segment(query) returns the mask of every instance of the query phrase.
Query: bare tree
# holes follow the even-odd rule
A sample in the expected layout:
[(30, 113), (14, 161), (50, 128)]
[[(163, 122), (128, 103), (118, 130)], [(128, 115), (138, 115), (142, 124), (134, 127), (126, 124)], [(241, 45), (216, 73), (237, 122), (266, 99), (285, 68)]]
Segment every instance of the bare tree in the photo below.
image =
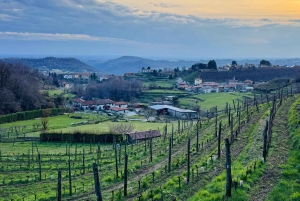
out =
[(125, 135), (125, 134), (130, 132), (134, 130), (134, 128), (135, 128), (133, 124), (129, 123), (121, 124), (123, 123), (114, 123), (116, 124), (112, 124), (109, 126), (109, 130), (114, 133), (117, 133)]
[(45, 130), (49, 127), (48, 126), (49, 121), (48, 118), (49, 114), (50, 116), (51, 111), (48, 109), (44, 110), (42, 112), (43, 117), (41, 119), (41, 123), (44, 131)]
[(43, 117), (42, 119), (41, 117), (41, 122), (43, 129), (44, 130), (45, 130), (49, 127), (48, 126), (49, 121), (47, 117)]
[(149, 108), (145, 108), (141, 110), (142, 113), (146, 118), (148, 122), (152, 116), (154, 118), (156, 114), (156, 111), (148, 107)]

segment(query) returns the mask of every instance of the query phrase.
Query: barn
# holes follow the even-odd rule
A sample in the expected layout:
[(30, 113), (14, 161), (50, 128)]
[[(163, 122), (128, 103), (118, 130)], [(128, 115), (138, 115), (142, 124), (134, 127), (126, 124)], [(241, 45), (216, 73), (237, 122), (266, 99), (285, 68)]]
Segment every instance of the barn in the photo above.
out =
[(138, 142), (147, 140), (153, 138), (161, 137), (161, 133), (157, 130), (149, 130), (147, 131), (139, 131), (131, 132), (126, 134), (126, 139), (128, 143), (133, 144), (131, 143), (136, 143)]
[(192, 110), (184, 109), (179, 108), (167, 105), (152, 105), (154, 106), (149, 106), (151, 109), (156, 110), (156, 111), (158, 115), (163, 114), (170, 115), (174, 117), (176, 117), (182, 119), (190, 119), (197, 118), (197, 112)]

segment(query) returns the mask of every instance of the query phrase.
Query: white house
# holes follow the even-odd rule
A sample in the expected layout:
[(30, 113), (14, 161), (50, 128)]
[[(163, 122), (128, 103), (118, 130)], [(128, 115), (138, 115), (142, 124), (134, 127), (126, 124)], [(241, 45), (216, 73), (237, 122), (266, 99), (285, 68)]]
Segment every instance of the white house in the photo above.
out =
[(194, 86), (195, 84), (196, 86), (202, 84), (202, 78), (195, 78), (194, 82)]
[(74, 99), (73, 101), (73, 105), (76, 107), (81, 107), (86, 110), (90, 109), (91, 110), (108, 110), (110, 108), (115, 106), (114, 101), (109, 99), (96, 99), (88, 101), (86, 101), (82, 99)]
[(116, 102), (114, 103), (115, 107), (123, 108), (127, 108), (128, 104), (125, 102)]
[(115, 107), (111, 107), (110, 110), (111, 112), (120, 114), (124, 114), (128, 113), (129, 110), (127, 108)]

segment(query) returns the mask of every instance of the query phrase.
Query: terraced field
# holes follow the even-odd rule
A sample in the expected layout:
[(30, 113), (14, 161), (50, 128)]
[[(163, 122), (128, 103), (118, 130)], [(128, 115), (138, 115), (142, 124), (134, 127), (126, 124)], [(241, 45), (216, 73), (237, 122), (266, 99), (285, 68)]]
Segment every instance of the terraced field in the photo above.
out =
[[(0, 200), (57, 200), (57, 171), (62, 170), (62, 200), (97, 200), (95, 194), (92, 166), (93, 162), (98, 164), (102, 194), (103, 200), (187, 200), (191, 201), (210, 200), (300, 200), (299, 179), (300, 174), (299, 161), (299, 149), (300, 95), (289, 95), (289, 90), (285, 89), (271, 98), (251, 100), (222, 112), (210, 119), (204, 118), (199, 121), (182, 121), (167, 124), (167, 130), (162, 137), (134, 144), (122, 145), (115, 150), (111, 144), (85, 143), (38, 143), (26, 142), (6, 143), (1, 144), (0, 167)], [(231, 197), (226, 192), (226, 153), (224, 139), (228, 139), (230, 144), (231, 174)], [(128, 187), (124, 190), (124, 161), (125, 151), (129, 155), (128, 164)], [(262, 159), (264, 150), (268, 154)], [(266, 130), (266, 121), (270, 122)], [(123, 192), (127, 190), (127, 197)], [(286, 192), (280, 190), (286, 188)]]

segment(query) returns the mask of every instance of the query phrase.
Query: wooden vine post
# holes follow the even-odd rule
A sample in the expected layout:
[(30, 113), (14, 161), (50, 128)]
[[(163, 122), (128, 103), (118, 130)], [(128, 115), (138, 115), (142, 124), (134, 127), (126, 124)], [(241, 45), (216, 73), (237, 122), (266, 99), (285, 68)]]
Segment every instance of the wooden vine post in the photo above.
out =
[(263, 135), (263, 155), (264, 161), (266, 161), (267, 151), (267, 137), (268, 125), (268, 121), (266, 121), (266, 124), (265, 129)]
[(171, 146), (172, 140), (173, 139), (169, 138), (169, 151), (168, 164), (168, 172), (172, 171), (171, 170), (171, 148), (172, 150)]
[(248, 100), (247, 102), (246, 108), (247, 118), (247, 123), (249, 123), (249, 113), (248, 104)]
[(39, 169), (39, 181), (43, 180), (42, 179), (42, 175), (41, 166), (41, 158), (40, 153), (38, 153), (38, 157)]
[(219, 126), (218, 141), (218, 158), (220, 158), (221, 154), (221, 125), (222, 127), (221, 122), (219, 122)]
[(231, 108), (229, 106), (228, 119), (228, 125), (230, 125), (231, 120), (230, 116), (231, 118)]
[(199, 120), (196, 125), (196, 151), (199, 152)]
[(238, 134), (240, 134), (241, 128), (241, 112), (239, 109), (238, 116)]
[[(28, 150), (28, 168), (30, 168), (30, 150)], [(2, 157), (1, 154), (1, 150), (0, 152), (0, 162)]]
[(102, 201), (101, 187), (100, 186), (99, 175), (98, 168), (96, 163), (93, 163), (93, 168), (94, 178), (94, 182), (95, 190), (97, 201)]
[(174, 143), (173, 145), (174, 136), (174, 127), (172, 123), (172, 131), (171, 136), (172, 140), (171, 138), (172, 142), (171, 144), (173, 149)]
[(116, 140), (114, 136), (114, 146), (115, 160), (115, 164), (116, 176), (118, 179), (118, 156), (117, 151)]
[(83, 155), (82, 162), (83, 170), (83, 174), (85, 174), (85, 150), (83, 147)]
[(100, 164), (99, 162), (101, 154), (100, 143), (98, 143), (97, 152), (97, 163)]
[(228, 138), (227, 138), (223, 141), (225, 141), (226, 155), (226, 195), (227, 197), (231, 197), (231, 188), (232, 184), (231, 171), (231, 163), (230, 150), (230, 146)]
[(77, 143), (75, 146), (75, 161), (77, 161)]
[(61, 171), (58, 171), (58, 181), (57, 185), (58, 189), (57, 194), (57, 201), (61, 201), (62, 200), (61, 189)]
[(153, 158), (153, 149), (152, 138), (148, 139), (150, 140), (150, 162), (152, 162)]
[(128, 154), (125, 154), (125, 158), (124, 161), (125, 159), (124, 166), (124, 195), (126, 198), (127, 194), (127, 185), (128, 171)]
[(230, 126), (231, 134), (231, 138), (233, 135), (233, 114), (231, 114), (231, 119)]
[(187, 151), (187, 182), (191, 181), (190, 180), (190, 138), (188, 138)]
[(72, 196), (72, 182), (71, 171), (71, 167), (70, 158), (68, 161), (68, 171), (69, 175), (68, 173), (69, 179), (69, 195)]
[(215, 109), (216, 110), (215, 121), (215, 137), (217, 137), (217, 126), (218, 118), (217, 105)]

